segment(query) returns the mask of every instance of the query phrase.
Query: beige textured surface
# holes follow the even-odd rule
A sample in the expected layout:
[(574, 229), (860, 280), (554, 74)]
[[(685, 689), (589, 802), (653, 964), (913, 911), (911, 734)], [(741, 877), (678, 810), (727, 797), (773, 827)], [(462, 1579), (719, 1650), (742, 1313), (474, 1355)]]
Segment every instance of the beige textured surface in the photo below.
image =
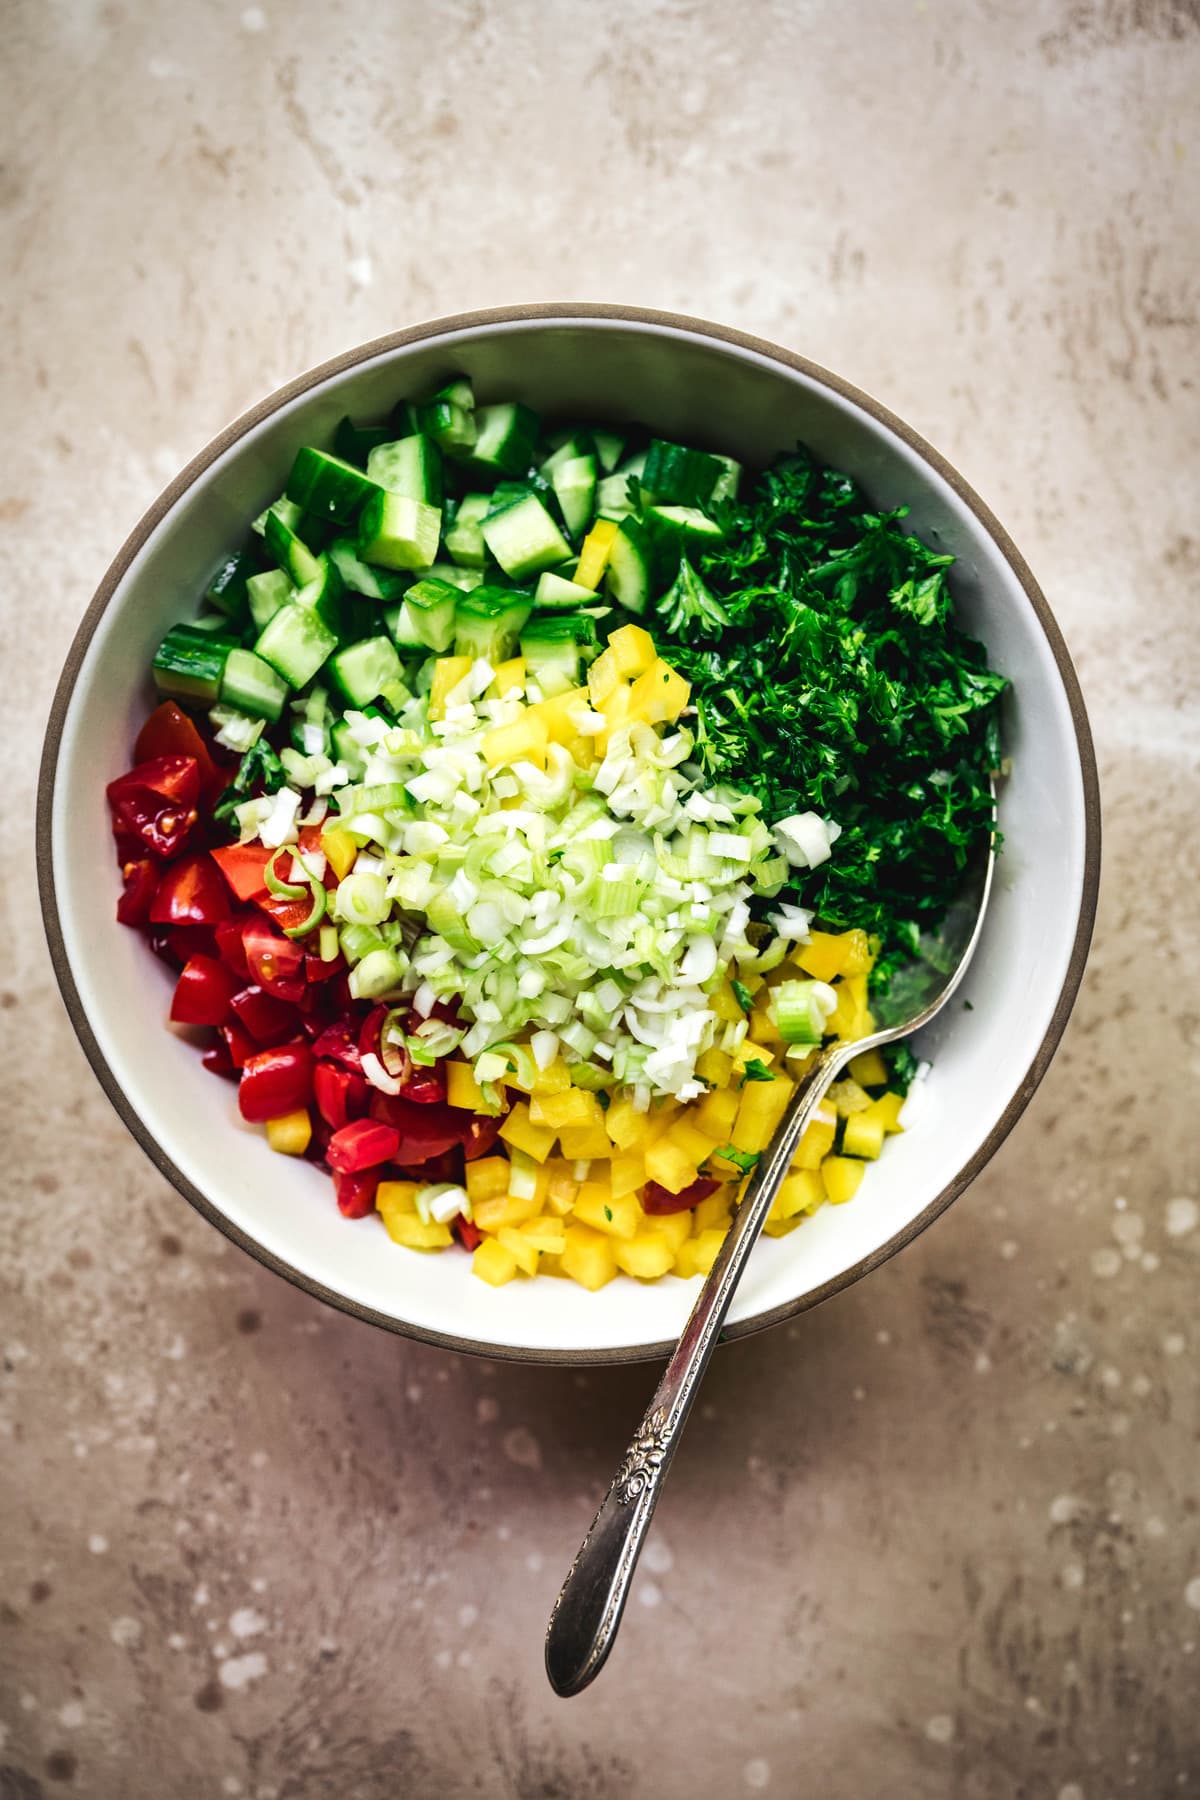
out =
[[(1197, 1526), (1197, 857), (1197, 213), (1200, 22), (1194, 0), (689, 4), (687, 0), (246, 7), (15, 2), (4, 15), (2, 543), (6, 810), (4, 1124), (0, 1797), (77, 1793), (103, 1800), (713, 1797), (1151, 1800), (1200, 1788), (1200, 1533)], [(557, 1585), (646, 1392), (649, 1370), (591, 1374), (485, 1366), (397, 1341), (324, 1310), (232, 1250), (158, 1179), (111, 1114), (73, 1039), (50, 979), (28, 860), (36, 745), (62, 654), (104, 564), (157, 487), (233, 413), (300, 368), (409, 319), (507, 300), (572, 297), (679, 307), (773, 336), (865, 385), (930, 437), (994, 505), (1032, 562), (1069, 637), (1093, 711), (1106, 794), (1107, 862), (1097, 950), (1064, 1050), (1025, 1119), (976, 1188), (901, 1259), (795, 1326), (722, 1353), (663, 1505), (616, 1657), (596, 1689), (564, 1707), (543, 1683), (540, 1634)]]

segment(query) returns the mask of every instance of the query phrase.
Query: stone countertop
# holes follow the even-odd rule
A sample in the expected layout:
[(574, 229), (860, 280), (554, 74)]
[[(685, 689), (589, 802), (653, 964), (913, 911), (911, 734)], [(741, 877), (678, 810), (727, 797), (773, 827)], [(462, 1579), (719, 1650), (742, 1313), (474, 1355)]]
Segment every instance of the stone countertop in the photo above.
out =
[[(746, 1793), (842, 1800), (1159, 1800), (1200, 1787), (1200, 1533), (1197, 1526), (1197, 817), (1197, 108), (1200, 26), (1192, 0), (876, 0), (866, 5), (567, 0), (172, 8), (131, 0), (50, 7), (14, 0), (5, 18), (3, 482), (6, 842), (3, 1086), (11, 1191), (2, 1216), (0, 1796), (133, 1800), (467, 1800), (725, 1800)], [(947, 453), (1011, 528), (1056, 608), (1089, 696), (1105, 791), (1106, 867), (1095, 953), (1059, 1057), (1018, 1128), (970, 1192), (906, 1253), (814, 1314), (720, 1355), (658, 1516), (617, 1653), (596, 1687), (564, 1706), (541, 1672), (541, 1633), (557, 1587), (649, 1386), (647, 1368), (588, 1373), (487, 1365), (388, 1337), (323, 1308), (231, 1248), (164, 1185), (115, 1119), (76, 1045), (50, 977), (27, 835), (40, 734), (60, 663), (95, 581), (145, 504), (227, 419), (292, 373), (415, 318), (512, 300), (628, 299), (721, 319), (794, 347), (878, 395)]]

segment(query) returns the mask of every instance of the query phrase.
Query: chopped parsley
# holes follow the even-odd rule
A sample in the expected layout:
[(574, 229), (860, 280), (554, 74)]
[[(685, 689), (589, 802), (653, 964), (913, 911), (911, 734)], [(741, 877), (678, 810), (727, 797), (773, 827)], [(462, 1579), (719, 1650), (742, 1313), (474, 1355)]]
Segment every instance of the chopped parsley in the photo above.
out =
[(237, 805), (250, 798), (256, 790), (265, 794), (275, 793), (286, 784), (287, 777), (280, 758), (265, 738), (260, 738), (242, 755), (237, 772), (232, 783), (224, 789), (213, 808), (212, 816), (215, 821), (230, 826), (234, 825), (234, 812)]
[(729, 1144), (720, 1149), (716, 1154), (720, 1158), (731, 1164), (739, 1170), (742, 1175), (747, 1175), (753, 1170), (759, 1159), (759, 1153), (744, 1152)]
[(773, 1081), (775, 1077), (773, 1072), (759, 1059), (748, 1059), (743, 1070), (742, 1083), (743, 1087), (746, 1082), (756, 1082)]
[(748, 1014), (752, 1009), (753, 997), (749, 989), (739, 980), (734, 979), (731, 983), (733, 993), (743, 1012)]

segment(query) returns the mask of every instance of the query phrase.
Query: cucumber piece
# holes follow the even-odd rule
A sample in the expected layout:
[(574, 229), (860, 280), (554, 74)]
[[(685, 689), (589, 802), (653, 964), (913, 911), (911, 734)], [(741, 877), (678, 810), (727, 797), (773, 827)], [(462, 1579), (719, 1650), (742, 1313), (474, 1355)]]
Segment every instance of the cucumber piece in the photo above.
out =
[(494, 667), (514, 655), (518, 640), (532, 610), (532, 602), (529, 596), (518, 591), (484, 586), (459, 599), (455, 617), (454, 654), (487, 659)]
[(630, 612), (643, 613), (649, 602), (652, 585), (653, 551), (649, 534), (637, 520), (631, 516), (622, 520), (610, 550), (605, 577), (606, 592)]
[(411, 498), (390, 493), (381, 489), (368, 500), (361, 515), (358, 534), (358, 550), (363, 560), (392, 570), (424, 569), (433, 563), (439, 545), (441, 510)]
[(242, 713), (272, 722), (278, 721), (289, 694), (288, 684), (267, 662), (250, 650), (237, 647), (228, 653), (221, 685), (221, 701)]
[(594, 592), (552, 571), (545, 571), (539, 577), (534, 597), (535, 609), (540, 612), (575, 610), (595, 599)]
[(627, 437), (621, 434), (601, 429), (593, 429), (591, 434), (600, 468), (606, 475), (612, 473), (619, 463), (628, 441)]
[(437, 507), (441, 507), (443, 495), (443, 472), (441, 455), (433, 440), (420, 433), (378, 446), (371, 451), (366, 471), (373, 482), (393, 493)]
[(516, 579), (522, 579), (561, 562), (570, 556), (571, 548), (543, 503), (535, 494), (530, 493), (482, 521), (481, 529), (486, 545), (505, 572)]
[(328, 670), (331, 683), (348, 705), (359, 709), (374, 700), (386, 686), (403, 681), (403, 669), (391, 638), (376, 636), (342, 649), (329, 659)]
[(654, 438), (649, 445), (641, 478), (642, 497), (649, 504), (699, 506), (707, 502), (722, 469), (716, 458), (706, 453)]
[(492, 505), (489, 495), (469, 492), (459, 503), (443, 540), (447, 551), (456, 562), (474, 569), (483, 569), (485, 555), (485, 547), (480, 524)]
[(593, 433), (585, 429), (575, 429), (568, 433), (555, 433), (554, 444), (551, 452), (540, 465), (539, 474), (553, 484), (555, 472), (573, 458), (596, 455)]
[(577, 613), (572, 615), (536, 615), (528, 621), (520, 636), (520, 651), (525, 661), (527, 677), (536, 681), (545, 697), (550, 698), (581, 684), (585, 654), (594, 654), (597, 644), (594, 622), (585, 615)]
[[(265, 514), (264, 536), (267, 549), (274, 560), (290, 577), (295, 586), (300, 587), (315, 578), (319, 571), (317, 558), (299, 536), (294, 526), (299, 522), (299, 514), (285, 513), (280, 503), (276, 503)], [(295, 504), (287, 502), (289, 509)]]
[(410, 401), (403, 400), (396, 403), (389, 415), (387, 427), (381, 428), (382, 434), (378, 441), (384, 442), (392, 441), (418, 433), (421, 428), (418, 416), (418, 407)]
[(272, 667), (293, 688), (300, 688), (307, 684), (337, 648), (337, 638), (313, 608), (301, 602), (297, 600), (279, 610), (269, 622), (254, 646), (255, 654)]
[(204, 600), (239, 626), (244, 626), (248, 620), (247, 581), (255, 575), (257, 565), (245, 551), (238, 551), (224, 559), (210, 581), (204, 593)]
[(347, 526), (353, 522), (365, 501), (380, 483), (373, 475), (369, 465), (366, 474), (349, 462), (309, 446), (303, 446), (296, 453), (286, 486), (287, 497), (301, 506), (308, 515)]
[(421, 579), (436, 579), (446, 582), (462, 591), (470, 591), (481, 585), (485, 579), (480, 569), (458, 567), (454, 562), (438, 562), (421, 572)]
[(403, 600), (385, 614), (385, 622), (394, 641), (405, 649), (421, 649), (441, 653), (447, 650), (454, 639), (456, 610), (462, 596), (458, 588), (438, 578), (425, 577), (411, 587)]
[(257, 633), (262, 631), (273, 615), (293, 597), (295, 591), (289, 576), (282, 570), (274, 569), (251, 576), (246, 584), (247, 597), (250, 620)]
[(714, 453), (714, 459), (721, 467), (720, 472), (708, 498), (707, 505), (711, 506), (719, 501), (736, 500), (743, 465), (731, 457)]
[(417, 407), (415, 429), (429, 436), (442, 451), (451, 455), (466, 455), (475, 445), (477, 434), (473, 388), (468, 380), (460, 378), (441, 388), (431, 400)]
[(597, 458), (592, 454), (569, 458), (554, 471), (552, 484), (568, 529), (574, 538), (581, 537), (586, 531), (592, 519), (597, 488)]
[(396, 601), (403, 595), (409, 583), (409, 577), (405, 574), (369, 566), (358, 557), (356, 542), (347, 538), (338, 538), (331, 543), (328, 554), (346, 589), (370, 600), (387, 603)]
[(187, 624), (179, 624), (170, 629), (156, 651), (152, 665), (153, 678), (158, 692), (166, 696), (212, 702), (218, 698), (225, 664), (229, 653), (239, 646), (235, 637), (222, 635)]
[(468, 468), (484, 474), (518, 476), (527, 472), (531, 465), (540, 425), (537, 415), (529, 408), (518, 402), (508, 402), (478, 407), (475, 413), (477, 437), (468, 460)]
[(641, 518), (652, 547), (651, 565), (655, 582), (659, 587), (672, 584), (678, 571), (681, 556), (685, 554), (695, 557), (720, 545), (725, 540), (722, 527), (699, 509), (680, 505), (651, 505), (643, 508)]
[(273, 514), (293, 531), (298, 530), (303, 515), (302, 508), (285, 496), (281, 496), (252, 522), (251, 530), (260, 537), (264, 537), (269, 516)]
[(336, 567), (326, 553), (315, 559), (316, 570), (312, 578), (297, 590), (295, 602), (314, 611), (328, 631), (338, 640), (344, 635), (347, 622), (343, 605), (344, 589)]
[(330, 731), (331, 753), (334, 761), (343, 764), (353, 779), (359, 779), (366, 771), (366, 756), (362, 748), (356, 744), (350, 734), (350, 726), (348, 720), (340, 719), (333, 724)]
[(333, 446), (335, 456), (361, 469), (365, 469), (370, 451), (378, 445), (390, 441), (395, 435), (388, 425), (357, 426), (347, 415), (340, 420), (335, 432)]
[[(595, 510), (597, 516), (620, 519), (636, 511), (635, 497), (630, 494), (631, 479), (627, 474), (620, 472), (608, 476), (598, 482), (595, 495)], [(634, 481), (635, 496), (638, 486)]]

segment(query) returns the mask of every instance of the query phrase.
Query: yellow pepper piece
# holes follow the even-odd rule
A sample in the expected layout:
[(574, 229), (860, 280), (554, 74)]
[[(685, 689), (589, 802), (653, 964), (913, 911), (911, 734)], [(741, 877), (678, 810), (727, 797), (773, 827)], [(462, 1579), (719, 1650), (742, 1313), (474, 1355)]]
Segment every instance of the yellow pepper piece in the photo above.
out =
[(472, 1272), (490, 1285), (500, 1286), (513, 1279), (517, 1271), (517, 1263), (513, 1254), (496, 1239), (486, 1238), (477, 1247), (472, 1256)]
[(673, 722), (688, 704), (690, 697), (690, 684), (662, 659), (658, 658), (649, 670), (639, 677), (630, 690), (630, 714), (653, 723)]
[(559, 1142), (563, 1154), (569, 1161), (592, 1160), (608, 1157), (612, 1148), (605, 1124), (596, 1124), (562, 1128), (559, 1132)]
[(883, 1118), (872, 1115), (874, 1108), (866, 1112), (855, 1113), (846, 1119), (843, 1132), (842, 1148), (845, 1155), (875, 1160), (881, 1155), (885, 1130)]
[(669, 1133), (648, 1145), (645, 1157), (647, 1179), (655, 1182), (676, 1195), (698, 1178), (698, 1162), (673, 1142)]
[(843, 963), (846, 952), (845, 934), (832, 934), (820, 931), (813, 931), (808, 942), (798, 946), (793, 953), (792, 960), (807, 974), (814, 978), (828, 983), (843, 972)]
[(506, 1227), (516, 1226), (535, 1216), (541, 1208), (537, 1197), (521, 1198), (505, 1194), (488, 1198), (473, 1204), (474, 1223), (483, 1231), (495, 1233)]
[(629, 1150), (639, 1146), (648, 1140), (648, 1114), (637, 1111), (629, 1097), (620, 1097), (612, 1102), (605, 1116), (606, 1134), (621, 1150)]
[(548, 1095), (563, 1093), (572, 1086), (569, 1067), (560, 1057), (545, 1068), (536, 1072), (530, 1090), (531, 1095), (542, 1097)]
[(460, 1061), (450, 1061), (445, 1064), (447, 1083), (447, 1101), (451, 1106), (484, 1114), (494, 1114), (498, 1109), (489, 1103), (475, 1077), (471, 1065)]
[(687, 1209), (672, 1214), (647, 1217), (645, 1229), (637, 1234), (639, 1238), (651, 1234), (663, 1239), (671, 1247), (672, 1257), (676, 1254), (683, 1243), (692, 1233), (692, 1213)]
[(348, 831), (338, 826), (327, 826), (322, 832), (320, 842), (321, 848), (339, 881), (343, 879), (351, 870), (358, 854), (358, 846)]
[(488, 696), (500, 698), (511, 690), (524, 687), (525, 678), (525, 659), (519, 656), (499, 664), (495, 669), (493, 679), (488, 691)]
[(714, 1048), (705, 1051), (698, 1057), (696, 1067), (698, 1077), (715, 1089), (727, 1088), (732, 1076), (732, 1059), (728, 1054)]
[(733, 990), (730, 980), (726, 977), (721, 983), (716, 993), (709, 998), (710, 1009), (723, 1021), (731, 1023), (738, 1023), (746, 1016), (743, 1009)]
[(610, 1178), (612, 1193), (619, 1198), (628, 1193), (636, 1193), (646, 1180), (644, 1159), (638, 1151), (629, 1151), (613, 1156), (610, 1165)]
[(548, 734), (545, 720), (531, 709), (526, 709), (523, 715), (511, 725), (497, 727), (484, 735), (481, 746), (483, 756), (491, 769), (520, 760), (533, 762), (540, 769), (545, 769)]
[(842, 1204), (852, 1199), (861, 1183), (866, 1167), (864, 1162), (844, 1157), (826, 1157), (821, 1166), (821, 1175), (829, 1202), (835, 1205)]
[(822, 1104), (802, 1136), (791, 1166), (793, 1170), (816, 1170), (832, 1148), (836, 1134), (837, 1116), (832, 1106)]
[(450, 1227), (431, 1221), (425, 1224), (416, 1213), (398, 1212), (389, 1212), (382, 1215), (387, 1232), (393, 1241), (410, 1249), (425, 1250), (439, 1250), (447, 1247), (454, 1241)]
[(541, 719), (546, 726), (550, 741), (560, 743), (569, 747), (576, 737), (577, 727), (571, 716), (582, 708), (590, 709), (591, 703), (588, 687), (579, 687), (537, 703), (528, 710)]
[(544, 1254), (560, 1255), (565, 1245), (565, 1229), (560, 1218), (542, 1215), (528, 1220), (519, 1227), (519, 1231), (536, 1249)]
[(675, 1273), (685, 1279), (701, 1274), (706, 1275), (710, 1272), (725, 1236), (724, 1229), (708, 1229), (684, 1242), (676, 1256)]
[(885, 1086), (889, 1078), (887, 1066), (880, 1050), (871, 1050), (860, 1054), (852, 1059), (848, 1066), (850, 1075), (864, 1087)]
[(803, 1171), (790, 1174), (785, 1178), (773, 1204), (769, 1216), (772, 1220), (785, 1220), (802, 1213), (810, 1214), (816, 1211), (824, 1201), (826, 1193), (820, 1171)]
[(653, 666), (657, 655), (654, 639), (643, 627), (629, 623), (617, 629), (608, 636), (608, 648), (613, 655), (618, 671), (623, 678), (637, 678)]
[(497, 1241), (511, 1256), (520, 1270), (527, 1276), (534, 1276), (537, 1272), (539, 1259), (539, 1249), (519, 1230), (509, 1225), (501, 1228), (497, 1234)]
[(669, 1127), (661, 1142), (668, 1142), (687, 1156), (698, 1168), (719, 1145), (728, 1141), (726, 1136), (709, 1134), (699, 1127), (694, 1114), (686, 1112)]
[(622, 687), (623, 681), (615, 655), (609, 650), (605, 650), (593, 662), (588, 672), (588, 691), (592, 707), (600, 708), (616, 692)]
[(418, 1191), (418, 1183), (409, 1181), (381, 1181), (376, 1190), (375, 1205), (387, 1226), (389, 1218), (404, 1214), (416, 1215), (416, 1195)]
[(465, 1175), (465, 1186), (473, 1207), (482, 1201), (507, 1194), (512, 1165), (503, 1156), (493, 1156), (475, 1160), (466, 1164)]
[(571, 578), (579, 586), (596, 590), (605, 571), (613, 543), (617, 535), (619, 527), (617, 520), (598, 519), (583, 542), (577, 567)]
[(732, 1200), (729, 1186), (724, 1186), (691, 1209), (692, 1232), (696, 1237), (708, 1230), (715, 1229), (725, 1231), (732, 1217)]
[(538, 1162), (544, 1162), (554, 1145), (555, 1131), (535, 1124), (531, 1120), (528, 1104), (519, 1101), (511, 1110), (500, 1129), (499, 1136), (512, 1146), (525, 1152)]
[(728, 1143), (740, 1100), (737, 1091), (730, 1087), (722, 1090), (710, 1092), (691, 1108), (689, 1115), (700, 1130), (720, 1143)]
[(670, 1244), (660, 1233), (646, 1232), (624, 1242), (617, 1242), (614, 1247), (614, 1256), (618, 1267), (626, 1273), (639, 1279), (654, 1280), (673, 1267), (675, 1252)]
[(902, 1132), (903, 1128), (899, 1121), (899, 1116), (904, 1104), (904, 1097), (894, 1092), (889, 1092), (878, 1097), (872, 1104), (872, 1115), (882, 1120), (885, 1132), (890, 1135)]
[(469, 672), (472, 665), (472, 658), (465, 656), (439, 658), (435, 664), (433, 682), (429, 698), (428, 713), (429, 720), (439, 720), (444, 717), (446, 697)]
[(530, 1104), (530, 1117), (534, 1124), (543, 1125), (559, 1130), (565, 1127), (604, 1127), (604, 1112), (595, 1093), (584, 1089), (570, 1087), (561, 1091), (534, 1095)]
[(644, 1218), (640, 1205), (632, 1194), (616, 1199), (601, 1185), (589, 1182), (582, 1185), (574, 1209), (574, 1218), (580, 1223), (614, 1238), (629, 1239), (635, 1235)]
[(312, 1134), (311, 1118), (307, 1109), (302, 1108), (268, 1121), (266, 1125), (266, 1135), (271, 1149), (279, 1153), (292, 1156), (302, 1156), (308, 1148)]
[(768, 1145), (793, 1093), (795, 1084), (785, 1076), (779, 1075), (769, 1083), (750, 1082), (742, 1089), (731, 1141), (736, 1148), (746, 1153), (761, 1153)]
[(565, 1233), (566, 1241), (561, 1257), (562, 1272), (594, 1292), (616, 1276), (617, 1269), (611, 1240), (603, 1234), (584, 1225), (571, 1225)]

